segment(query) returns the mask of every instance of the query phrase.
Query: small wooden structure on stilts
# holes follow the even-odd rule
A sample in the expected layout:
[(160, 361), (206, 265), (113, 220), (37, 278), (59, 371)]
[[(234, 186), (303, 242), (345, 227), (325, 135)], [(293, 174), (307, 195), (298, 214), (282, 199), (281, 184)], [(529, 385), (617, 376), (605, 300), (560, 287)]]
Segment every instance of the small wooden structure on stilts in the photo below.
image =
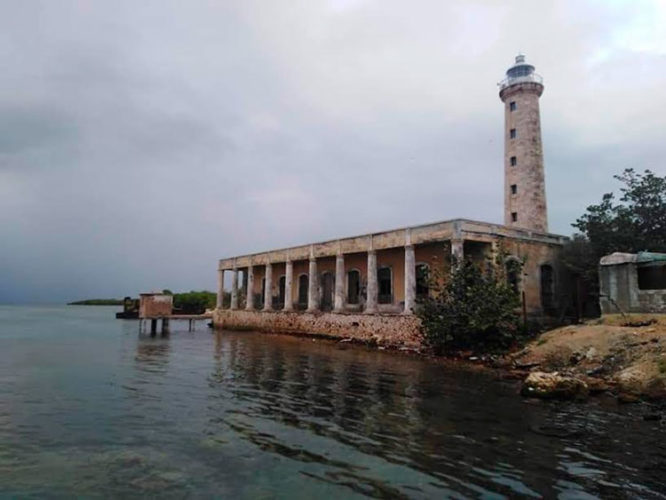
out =
[(212, 314), (186, 315), (176, 315), (172, 314), (172, 296), (159, 292), (157, 293), (144, 293), (140, 294), (139, 316), (139, 333), (145, 332), (146, 321), (150, 319), (150, 333), (152, 336), (156, 335), (158, 320), (161, 320), (162, 324), (161, 333), (163, 336), (169, 333), (171, 320), (188, 320), (188, 331), (195, 331), (196, 320), (204, 320), (212, 318)]

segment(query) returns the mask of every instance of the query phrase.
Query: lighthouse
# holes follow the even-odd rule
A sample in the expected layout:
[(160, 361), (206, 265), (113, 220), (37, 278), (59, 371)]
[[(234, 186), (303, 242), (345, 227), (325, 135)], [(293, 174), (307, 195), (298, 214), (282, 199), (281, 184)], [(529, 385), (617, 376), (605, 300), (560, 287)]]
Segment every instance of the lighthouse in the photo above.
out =
[(505, 107), (505, 146), (504, 161), (505, 181), (504, 189), (505, 225), (544, 233), (548, 232), (544, 166), (540, 120), (539, 99), (545, 89), (541, 77), (535, 71), (534, 66), (527, 63), (523, 54), (515, 57), (515, 64), (506, 71), (506, 77), (499, 84), (500, 89), (499, 96)]

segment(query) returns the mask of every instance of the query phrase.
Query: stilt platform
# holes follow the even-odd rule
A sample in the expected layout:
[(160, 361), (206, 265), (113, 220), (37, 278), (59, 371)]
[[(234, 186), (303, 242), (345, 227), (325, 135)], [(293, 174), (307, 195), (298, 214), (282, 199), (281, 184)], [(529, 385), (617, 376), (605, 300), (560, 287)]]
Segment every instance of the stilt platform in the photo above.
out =
[(195, 331), (196, 321), (201, 320), (208, 320), (212, 319), (212, 314), (188, 315), (178, 315), (166, 315), (144, 316), (139, 318), (139, 333), (146, 332), (146, 322), (150, 320), (150, 331), (151, 335), (157, 334), (157, 324), (158, 320), (162, 320), (162, 325), (161, 332), (163, 335), (169, 333), (170, 329), (170, 320), (184, 320), (188, 321), (188, 332)]

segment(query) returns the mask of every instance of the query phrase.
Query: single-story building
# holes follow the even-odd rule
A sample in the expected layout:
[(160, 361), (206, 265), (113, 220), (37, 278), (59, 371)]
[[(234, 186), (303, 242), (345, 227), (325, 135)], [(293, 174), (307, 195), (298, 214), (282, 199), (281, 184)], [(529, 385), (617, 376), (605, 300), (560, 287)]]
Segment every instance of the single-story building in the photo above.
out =
[(602, 314), (625, 313), (666, 313), (666, 253), (640, 252), (636, 254), (616, 252), (601, 258), (599, 270), (600, 290), (600, 305)]

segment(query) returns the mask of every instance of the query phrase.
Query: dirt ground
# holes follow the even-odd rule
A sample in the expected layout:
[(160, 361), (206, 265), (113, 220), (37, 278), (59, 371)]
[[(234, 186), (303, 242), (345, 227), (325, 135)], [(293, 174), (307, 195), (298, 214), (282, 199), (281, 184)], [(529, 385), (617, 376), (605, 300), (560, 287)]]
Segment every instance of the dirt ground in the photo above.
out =
[(591, 392), (615, 391), (621, 399), (629, 401), (641, 398), (656, 400), (666, 400), (666, 315), (611, 315), (579, 325), (567, 326), (543, 333), (521, 351), (507, 357), (516, 371), (527, 373), (531, 371), (554, 372), (583, 379), (588, 385)]

